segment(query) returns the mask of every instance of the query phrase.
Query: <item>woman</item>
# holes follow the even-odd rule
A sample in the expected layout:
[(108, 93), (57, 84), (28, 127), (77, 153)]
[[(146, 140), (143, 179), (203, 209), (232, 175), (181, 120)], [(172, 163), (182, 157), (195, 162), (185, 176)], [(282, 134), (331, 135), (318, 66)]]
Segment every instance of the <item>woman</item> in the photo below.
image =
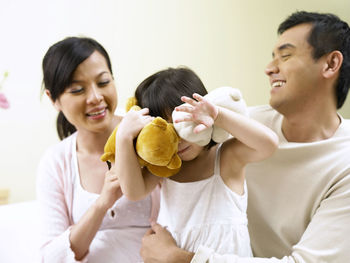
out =
[(106, 140), (116, 125), (120, 123), (122, 117), (114, 115), (117, 105), (117, 95), (109, 56), (103, 47), (97, 42), (91, 38), (70, 37), (58, 42), (49, 48), (43, 59), (44, 91), (59, 112), (57, 120), (57, 130), (61, 141), (46, 152), (39, 165), (38, 171), (37, 194), (41, 209), (43, 237), (41, 249), (41, 257), (44, 262), (115, 262), (136, 262), (140, 260), (139, 253), (142, 236), (150, 225), (150, 219), (156, 218), (158, 202), (156, 191), (139, 202), (128, 201), (122, 194), (118, 180), (118, 174), (114, 175), (108, 172), (108, 166), (100, 160)]

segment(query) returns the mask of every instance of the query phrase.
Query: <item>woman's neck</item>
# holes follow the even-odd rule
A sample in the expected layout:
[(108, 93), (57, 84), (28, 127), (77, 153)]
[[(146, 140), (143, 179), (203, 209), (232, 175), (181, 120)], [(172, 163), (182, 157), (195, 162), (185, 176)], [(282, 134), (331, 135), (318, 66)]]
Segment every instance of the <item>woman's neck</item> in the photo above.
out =
[(77, 139), (77, 152), (81, 153), (94, 154), (102, 154), (104, 151), (104, 145), (116, 126), (120, 123), (121, 119), (122, 118), (116, 117), (113, 122), (114, 123), (111, 123), (110, 127), (103, 132), (94, 132), (83, 130), (78, 130)]

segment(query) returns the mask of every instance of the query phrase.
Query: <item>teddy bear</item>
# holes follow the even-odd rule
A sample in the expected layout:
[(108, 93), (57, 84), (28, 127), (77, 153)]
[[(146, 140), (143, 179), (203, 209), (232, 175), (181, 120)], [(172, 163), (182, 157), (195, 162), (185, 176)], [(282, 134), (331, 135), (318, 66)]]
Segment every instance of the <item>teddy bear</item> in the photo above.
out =
[[(182, 163), (180, 157), (177, 155), (179, 138), (174, 128), (173, 124), (169, 123), (160, 117), (156, 117), (153, 121), (147, 124), (140, 132), (136, 139), (135, 148), (139, 162), (142, 167), (145, 167), (153, 174), (160, 177), (169, 177), (177, 173), (180, 169)], [(115, 137), (117, 132), (118, 126), (117, 126), (109, 137), (104, 147), (104, 154), (101, 156), (101, 160), (105, 162), (115, 162)], [(126, 106), (126, 111), (133, 110), (139, 110), (141, 109), (137, 104), (136, 98), (133, 97), (128, 99)]]
[[(207, 145), (211, 140), (211, 139), (218, 143), (220, 143), (228, 139), (231, 135), (223, 129), (214, 125), (198, 133), (194, 133), (193, 130), (197, 124), (192, 121), (178, 122), (177, 124), (175, 121), (180, 118), (189, 114), (188, 113), (174, 110), (172, 113), (172, 118), (174, 125), (175, 129), (180, 137), (187, 141), (203, 146)], [(227, 87), (222, 87), (212, 90), (203, 97), (215, 105), (231, 110), (244, 115), (248, 117), (248, 110), (245, 102), (239, 89), (226, 86)], [(188, 105), (186, 102), (182, 105)]]

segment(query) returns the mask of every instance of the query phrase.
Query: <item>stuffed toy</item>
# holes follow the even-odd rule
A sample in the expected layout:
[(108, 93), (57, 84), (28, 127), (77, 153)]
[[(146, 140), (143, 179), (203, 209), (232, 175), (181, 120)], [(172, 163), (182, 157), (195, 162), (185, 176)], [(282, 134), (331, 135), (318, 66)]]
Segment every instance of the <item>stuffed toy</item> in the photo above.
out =
[[(140, 165), (147, 168), (154, 175), (162, 177), (169, 177), (175, 174), (180, 170), (181, 164), (181, 160), (177, 154), (179, 138), (172, 124), (169, 123), (160, 117), (156, 117), (153, 121), (146, 125), (140, 132), (136, 139), (135, 148)], [(115, 162), (115, 137), (117, 132), (118, 126), (117, 126), (108, 139), (104, 148), (104, 153), (101, 157), (102, 162), (103, 161)], [(140, 108), (137, 104), (136, 98), (130, 98), (127, 102), (126, 111), (133, 110), (140, 110)]]
[[(184, 115), (188, 115), (188, 113), (173, 110), (172, 117), (174, 124), (174, 126), (179, 136), (185, 140), (203, 146), (207, 145), (212, 139), (216, 142), (220, 143), (228, 139), (231, 135), (223, 129), (214, 125), (198, 133), (194, 133), (193, 130), (197, 124), (191, 121), (188, 121), (176, 123), (175, 122), (178, 118), (182, 118)], [(246, 104), (239, 89), (234, 88), (230, 87), (221, 87), (211, 91), (203, 97), (215, 105), (231, 110), (244, 115), (248, 116), (248, 112)], [(184, 105), (188, 105), (186, 102)]]

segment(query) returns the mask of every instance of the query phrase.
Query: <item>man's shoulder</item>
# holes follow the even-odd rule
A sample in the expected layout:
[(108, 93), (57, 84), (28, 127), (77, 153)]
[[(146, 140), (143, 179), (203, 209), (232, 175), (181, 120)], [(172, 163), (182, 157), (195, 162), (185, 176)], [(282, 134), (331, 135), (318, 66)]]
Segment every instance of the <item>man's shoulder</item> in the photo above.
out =
[(261, 105), (257, 106), (249, 107), (249, 116), (254, 119), (270, 127), (273, 127), (282, 117), (282, 115), (280, 114), (274, 109), (269, 105)]

